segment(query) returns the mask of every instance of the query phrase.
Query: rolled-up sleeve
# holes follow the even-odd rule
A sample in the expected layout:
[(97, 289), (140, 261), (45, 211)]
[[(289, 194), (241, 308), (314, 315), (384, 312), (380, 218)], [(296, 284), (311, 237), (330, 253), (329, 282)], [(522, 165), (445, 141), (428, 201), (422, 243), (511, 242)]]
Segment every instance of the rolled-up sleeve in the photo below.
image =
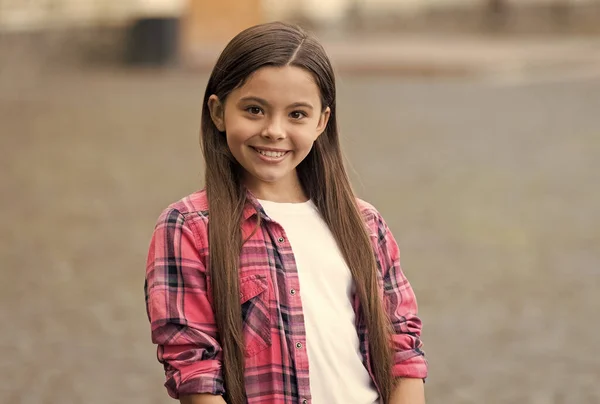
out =
[(418, 311), (417, 302), (414, 292), (400, 265), (400, 253), (398, 245), (386, 223), (379, 216), (378, 231), (378, 238), (384, 288), (384, 302), (393, 327), (392, 341), (393, 353), (393, 367), (392, 372), (394, 377), (419, 378), (425, 379), (427, 375), (427, 362), (422, 348), (423, 344), (420, 338), (422, 325), (421, 320), (417, 315)]
[(153, 343), (157, 344), (157, 354), (159, 362), (164, 366), (166, 378), (165, 386), (170, 396), (177, 399), (182, 394), (196, 394), (201, 393), (224, 394), (221, 359), (222, 351), (217, 339), (217, 332), (213, 310), (208, 297), (206, 269), (200, 254), (200, 249), (207, 247), (199, 245), (197, 232), (194, 232), (194, 224), (186, 222), (185, 216), (175, 209), (167, 209), (161, 214), (154, 231), (149, 248), (146, 271), (145, 287), (146, 307), (151, 326), (151, 335)]

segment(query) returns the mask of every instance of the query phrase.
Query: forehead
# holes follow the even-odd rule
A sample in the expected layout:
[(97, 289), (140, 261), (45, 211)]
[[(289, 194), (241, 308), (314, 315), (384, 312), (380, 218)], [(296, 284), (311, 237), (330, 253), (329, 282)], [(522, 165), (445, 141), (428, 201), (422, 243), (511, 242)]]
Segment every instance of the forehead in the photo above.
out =
[(230, 95), (234, 98), (240, 98), (252, 96), (263, 98), (271, 103), (293, 103), (302, 101), (320, 104), (320, 91), (312, 74), (303, 68), (292, 66), (276, 67), (268, 66), (255, 71), (246, 81), (242, 86), (233, 91)]

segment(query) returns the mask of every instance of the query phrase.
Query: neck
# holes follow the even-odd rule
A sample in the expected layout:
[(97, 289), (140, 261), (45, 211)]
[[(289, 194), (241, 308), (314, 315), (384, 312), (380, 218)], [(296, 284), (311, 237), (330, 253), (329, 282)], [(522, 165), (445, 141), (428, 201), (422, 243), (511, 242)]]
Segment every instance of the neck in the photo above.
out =
[(246, 179), (246, 186), (251, 193), (258, 199), (282, 203), (298, 203), (305, 202), (309, 199), (300, 183), (299, 179), (295, 171), (290, 178), (282, 179), (280, 181), (269, 183), (253, 180), (249, 178)]

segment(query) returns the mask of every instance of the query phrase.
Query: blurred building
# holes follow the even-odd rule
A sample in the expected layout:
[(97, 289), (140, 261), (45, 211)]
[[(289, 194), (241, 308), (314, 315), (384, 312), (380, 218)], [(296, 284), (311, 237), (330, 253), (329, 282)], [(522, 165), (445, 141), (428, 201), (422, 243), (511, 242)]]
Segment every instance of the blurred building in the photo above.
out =
[(27, 31), (72, 26), (76, 27), (90, 25), (119, 25), (124, 24), (135, 18), (147, 16), (160, 17), (180, 17), (184, 11), (186, 0), (32, 0), (28, 1), (0, 0), (0, 28), (4, 31)]
[(123, 34), (112, 42), (120, 44), (129, 62), (161, 63), (176, 59), (183, 60), (201, 57), (204, 50), (213, 46), (219, 47), (243, 28), (263, 21), (282, 20), (300, 22), (318, 30), (344, 33), (360, 31), (404, 31), (411, 30), (462, 31), (479, 32), (490, 28), (505, 31), (542, 32), (555, 30), (600, 33), (600, 0), (301, 0), (293, 1), (271, 0), (34, 0), (26, 1), (0, 0), (0, 32), (37, 32), (45, 30), (70, 30), (102, 27), (121, 30)]
[[(598, 0), (313, 0), (293, 1), (271, 0), (227, 0), (215, 2), (208, 0), (32, 0), (28, 1), (0, 0), (0, 30), (26, 30), (53, 27), (58, 25), (107, 24), (120, 24), (133, 18), (144, 17), (179, 17), (190, 11), (204, 14), (210, 17), (248, 15), (249, 20), (257, 17), (269, 19), (285, 19), (294, 18), (300, 15), (316, 22), (338, 22), (344, 19), (349, 13), (358, 11), (366, 15), (373, 15), (391, 13), (425, 13), (437, 10), (460, 8), (478, 8), (495, 3), (504, 3), (509, 7), (546, 6), (579, 6), (593, 4), (598, 4)], [(249, 8), (255, 11), (248, 14)]]

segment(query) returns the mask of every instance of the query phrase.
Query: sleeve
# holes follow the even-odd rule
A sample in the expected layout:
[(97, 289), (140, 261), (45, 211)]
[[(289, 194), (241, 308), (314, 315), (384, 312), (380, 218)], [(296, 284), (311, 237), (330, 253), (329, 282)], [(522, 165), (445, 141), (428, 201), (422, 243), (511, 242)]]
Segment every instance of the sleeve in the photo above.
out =
[(224, 394), (221, 358), (222, 350), (217, 338), (217, 330), (213, 311), (207, 293), (206, 269), (200, 256), (200, 246), (195, 242), (196, 236), (182, 214), (174, 209), (167, 209), (161, 215), (155, 228), (150, 244), (147, 261), (145, 285), (146, 308), (151, 326), (151, 335), (153, 343), (157, 344), (157, 356), (160, 363), (164, 366), (166, 378), (165, 386), (170, 396), (178, 399), (180, 394), (191, 394), (206, 393), (218, 395)]
[(384, 220), (378, 214), (378, 236), (379, 258), (382, 270), (384, 289), (383, 297), (385, 306), (393, 328), (392, 338), (393, 356), (393, 364), (392, 373), (394, 377), (419, 378), (425, 379), (427, 375), (427, 362), (422, 348), (423, 344), (420, 338), (422, 323), (417, 314), (418, 310), (416, 298), (413, 290), (400, 265), (400, 252), (396, 241)]

